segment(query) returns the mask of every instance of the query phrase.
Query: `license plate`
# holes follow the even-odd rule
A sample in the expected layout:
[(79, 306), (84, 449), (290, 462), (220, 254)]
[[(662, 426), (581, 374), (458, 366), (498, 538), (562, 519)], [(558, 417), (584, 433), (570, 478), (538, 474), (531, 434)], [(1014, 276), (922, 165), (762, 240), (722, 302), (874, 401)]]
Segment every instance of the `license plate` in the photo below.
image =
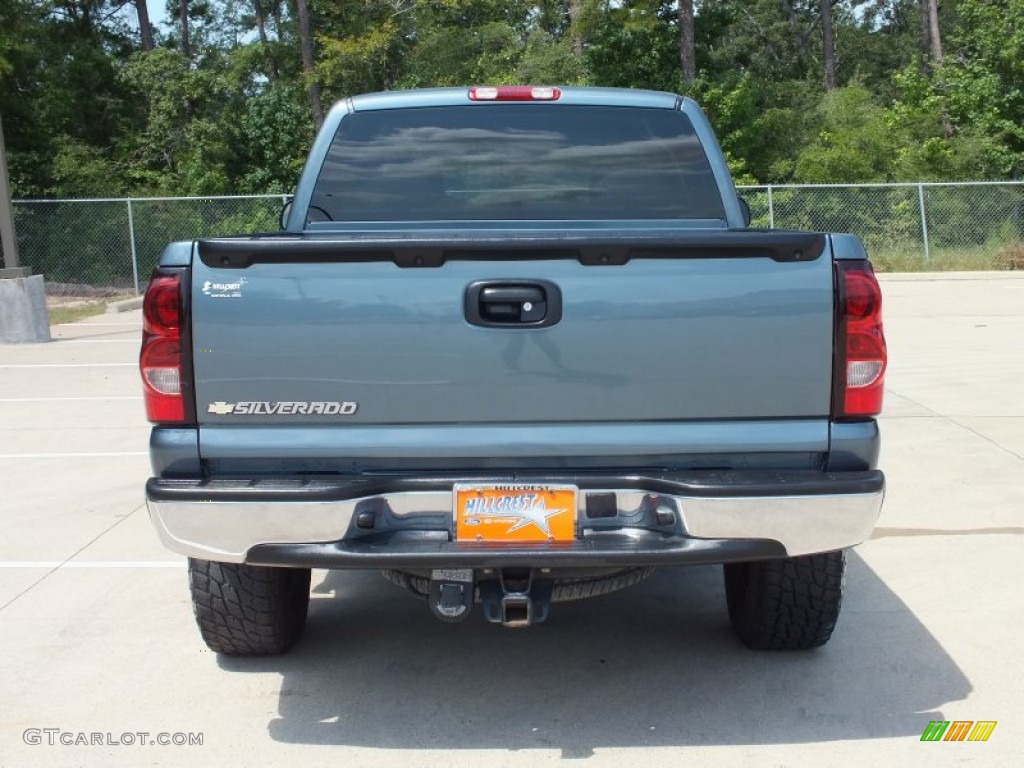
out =
[(576, 537), (577, 487), (568, 485), (479, 485), (461, 484), (454, 487), (455, 505), (456, 540), (484, 542), (532, 542), (571, 541)]

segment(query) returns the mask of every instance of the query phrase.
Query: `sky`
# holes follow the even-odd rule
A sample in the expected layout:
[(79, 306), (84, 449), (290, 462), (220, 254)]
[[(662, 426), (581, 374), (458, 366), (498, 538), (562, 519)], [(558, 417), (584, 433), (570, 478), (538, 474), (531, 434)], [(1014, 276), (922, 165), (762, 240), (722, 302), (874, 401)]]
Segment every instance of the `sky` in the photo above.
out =
[[(146, 0), (147, 6), (149, 13), (151, 25), (158, 29), (164, 24), (169, 21), (167, 14), (167, 0)], [(129, 3), (123, 6), (119, 12), (126, 19), (138, 29), (138, 17), (134, 5)]]
[(151, 25), (158, 26), (166, 22), (167, 18), (166, 9), (166, 0), (147, 0), (147, 5), (149, 13)]

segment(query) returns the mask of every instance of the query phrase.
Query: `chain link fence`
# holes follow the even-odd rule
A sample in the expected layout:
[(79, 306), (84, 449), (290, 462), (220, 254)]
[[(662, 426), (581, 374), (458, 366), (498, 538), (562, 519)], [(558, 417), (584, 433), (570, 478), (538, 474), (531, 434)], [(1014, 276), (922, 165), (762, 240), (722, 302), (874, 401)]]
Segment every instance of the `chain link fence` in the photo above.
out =
[(740, 187), (740, 194), (751, 204), (752, 226), (853, 233), (861, 239), (876, 267), (886, 271), (1024, 269), (1024, 182), (976, 182), (851, 185), (800, 185)]
[(205, 237), (278, 231), (281, 210), (287, 195), (192, 198), (166, 198), (55, 200), (23, 200), (13, 202), (15, 227), (21, 264), (46, 277), (48, 284), (65, 286), (64, 292), (73, 293), (76, 287), (102, 288), (137, 294), (147, 281), (165, 245), (170, 242)]
[[(738, 190), (752, 207), (752, 226), (854, 233), (862, 239), (877, 269), (887, 271), (1024, 269), (1024, 182), (980, 182), (867, 185), (821, 185), (749, 186)], [(166, 198), (14, 201), (14, 213), (21, 263), (46, 276), (50, 283), (109, 289), (138, 293), (168, 242), (202, 237), (276, 231), (285, 195), (191, 198)]]

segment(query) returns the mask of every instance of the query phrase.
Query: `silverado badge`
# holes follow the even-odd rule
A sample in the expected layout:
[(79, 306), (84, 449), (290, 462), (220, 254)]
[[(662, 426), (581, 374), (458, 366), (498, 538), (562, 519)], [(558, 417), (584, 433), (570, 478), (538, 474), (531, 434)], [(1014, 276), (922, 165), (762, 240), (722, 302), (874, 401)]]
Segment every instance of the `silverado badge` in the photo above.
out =
[(282, 401), (278, 402), (258, 401), (242, 401), (233, 403), (222, 401), (218, 401), (208, 404), (207, 413), (223, 416), (228, 415), (279, 415), (283, 416), (298, 415), (353, 415), (357, 410), (358, 404), (350, 401), (342, 402), (335, 401), (331, 402), (317, 401), (312, 402), (302, 401)]

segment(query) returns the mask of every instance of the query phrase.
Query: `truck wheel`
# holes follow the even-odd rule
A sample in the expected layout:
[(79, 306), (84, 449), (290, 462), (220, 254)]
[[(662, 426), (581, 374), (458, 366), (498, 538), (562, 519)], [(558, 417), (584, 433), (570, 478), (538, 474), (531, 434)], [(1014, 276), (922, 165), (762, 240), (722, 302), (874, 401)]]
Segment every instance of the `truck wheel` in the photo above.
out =
[(288, 651), (301, 636), (306, 620), (309, 599), (310, 569), (275, 568), (216, 562), (189, 558), (188, 565), (193, 608), (202, 638), (210, 649), (218, 653), (242, 656), (278, 654)]
[(820, 554), (724, 565), (726, 595), (730, 620), (735, 633), (745, 645), (755, 650), (806, 650), (824, 645), (831, 637), (839, 615), (844, 584), (845, 550)]

